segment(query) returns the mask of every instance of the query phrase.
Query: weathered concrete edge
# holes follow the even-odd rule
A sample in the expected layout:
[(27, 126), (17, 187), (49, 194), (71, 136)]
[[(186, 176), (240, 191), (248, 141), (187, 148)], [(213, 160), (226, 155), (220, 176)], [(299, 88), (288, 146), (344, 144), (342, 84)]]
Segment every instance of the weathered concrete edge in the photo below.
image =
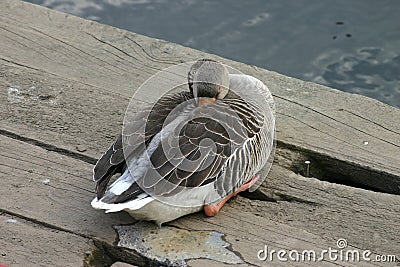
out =
[[(395, 174), (381, 169), (354, 161), (339, 158), (324, 152), (314, 150), (282, 141), (277, 141), (277, 150), (289, 150), (293, 156), (292, 158), (283, 163), (277, 159), (277, 164), (305, 177), (311, 177), (322, 181), (326, 181), (355, 187), (378, 192), (393, 194), (400, 194), (400, 175)], [(277, 152), (276, 157), (280, 158), (279, 151)], [(307, 160), (310, 163), (306, 164)]]

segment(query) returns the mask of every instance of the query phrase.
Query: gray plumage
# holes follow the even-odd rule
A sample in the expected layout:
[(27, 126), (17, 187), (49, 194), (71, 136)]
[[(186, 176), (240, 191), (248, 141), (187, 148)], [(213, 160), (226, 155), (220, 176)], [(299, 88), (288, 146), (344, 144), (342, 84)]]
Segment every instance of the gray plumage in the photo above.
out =
[[(228, 70), (223, 65), (211, 60), (200, 60), (194, 64), (188, 74), (189, 92), (182, 92), (162, 97), (153, 105), (135, 115), (115, 142), (98, 161), (94, 169), (93, 178), (97, 185), (97, 196), (92, 202), (93, 207), (112, 211), (126, 210), (138, 219), (153, 220), (160, 224), (191, 212), (200, 210), (203, 205), (216, 203), (226, 195), (233, 192), (260, 172), (272, 158), (275, 132), (275, 108), (271, 94), (265, 85), (257, 79), (246, 75), (228, 74)], [(213, 104), (199, 105), (199, 98), (213, 98), (217, 99)], [(110, 178), (117, 173), (123, 173), (118, 180), (108, 187)], [(154, 211), (162, 207), (168, 215)]]

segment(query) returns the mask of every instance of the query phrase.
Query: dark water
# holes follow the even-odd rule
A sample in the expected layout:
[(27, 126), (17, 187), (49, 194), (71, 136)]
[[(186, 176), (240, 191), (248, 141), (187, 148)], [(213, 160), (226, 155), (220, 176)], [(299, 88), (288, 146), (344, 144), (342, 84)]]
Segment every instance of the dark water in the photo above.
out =
[(400, 108), (400, 0), (332, 0), (328, 1), (314, 0), (223, 0), (217, 1), (183, 0), (28, 0), (31, 2), (89, 19), (153, 37), (163, 39), (239, 61), (277, 71), (283, 74), (326, 85), (348, 92), (357, 93), (371, 97)]

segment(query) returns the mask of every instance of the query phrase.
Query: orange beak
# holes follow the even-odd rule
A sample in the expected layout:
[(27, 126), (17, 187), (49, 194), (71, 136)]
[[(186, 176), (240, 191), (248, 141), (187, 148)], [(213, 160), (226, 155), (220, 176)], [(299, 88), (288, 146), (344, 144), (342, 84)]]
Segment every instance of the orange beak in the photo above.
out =
[(203, 97), (205, 98), (201, 98), (199, 101), (199, 105), (197, 106), (200, 106), (206, 104), (211, 104), (215, 102), (216, 100), (215, 98), (211, 98)]

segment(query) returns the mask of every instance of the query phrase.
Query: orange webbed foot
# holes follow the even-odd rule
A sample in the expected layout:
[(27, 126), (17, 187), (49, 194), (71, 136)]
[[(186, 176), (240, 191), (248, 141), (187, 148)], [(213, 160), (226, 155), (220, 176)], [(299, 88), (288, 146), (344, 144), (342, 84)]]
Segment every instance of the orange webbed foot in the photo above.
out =
[(213, 217), (217, 215), (224, 204), (231, 198), (235, 196), (239, 193), (244, 191), (248, 189), (253, 185), (254, 185), (257, 180), (259, 179), (259, 175), (258, 175), (256, 176), (255, 176), (247, 182), (240, 187), (239, 189), (223, 198), (218, 204), (214, 205), (204, 205), (204, 209), (205, 215), (209, 217)]

